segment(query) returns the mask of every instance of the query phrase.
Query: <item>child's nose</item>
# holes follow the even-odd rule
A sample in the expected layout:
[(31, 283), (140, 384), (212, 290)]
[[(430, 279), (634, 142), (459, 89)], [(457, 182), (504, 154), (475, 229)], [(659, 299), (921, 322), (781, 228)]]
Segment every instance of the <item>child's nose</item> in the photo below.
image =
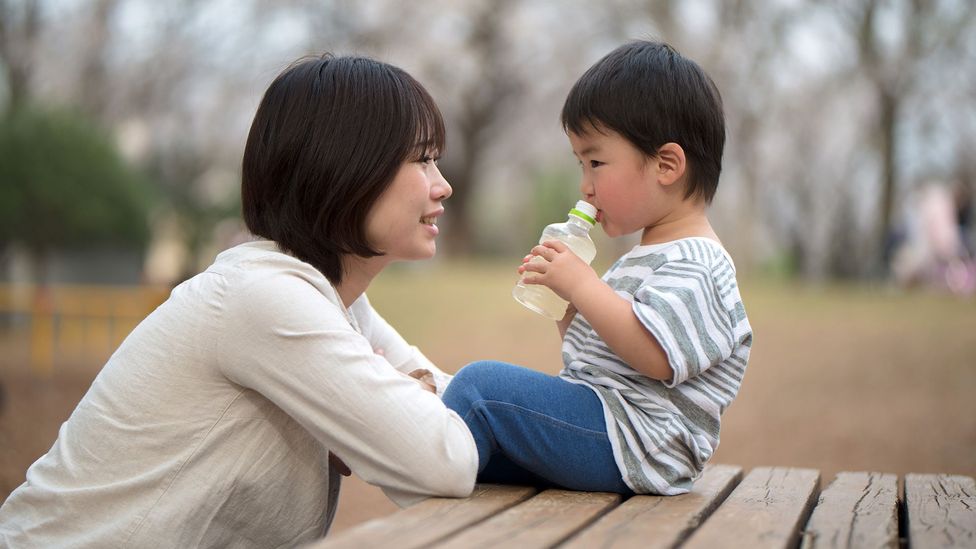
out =
[(584, 198), (588, 200), (594, 196), (595, 196), (594, 188), (588, 177), (584, 175), (581, 179), (580, 187), (580, 191)]

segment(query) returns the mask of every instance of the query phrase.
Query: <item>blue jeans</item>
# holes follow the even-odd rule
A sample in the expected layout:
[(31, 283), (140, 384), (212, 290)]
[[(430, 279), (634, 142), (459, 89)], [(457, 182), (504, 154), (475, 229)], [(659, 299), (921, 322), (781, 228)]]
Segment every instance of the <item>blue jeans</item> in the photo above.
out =
[(602, 404), (593, 389), (525, 368), (500, 362), (484, 361), (470, 364), (460, 370), (443, 394), (443, 402), (462, 417), (473, 434), (479, 453), (479, 482), (557, 487), (575, 490), (615, 492), (629, 495), (633, 493), (623, 481), (615, 461), (607, 433)]

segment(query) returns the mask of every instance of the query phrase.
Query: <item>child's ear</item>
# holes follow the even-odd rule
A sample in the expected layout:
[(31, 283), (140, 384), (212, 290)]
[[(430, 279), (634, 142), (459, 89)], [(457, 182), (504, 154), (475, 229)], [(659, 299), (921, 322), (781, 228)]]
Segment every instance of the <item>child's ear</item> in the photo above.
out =
[(686, 158), (682, 147), (676, 143), (670, 142), (660, 147), (657, 152), (658, 168), (658, 180), (661, 185), (669, 185), (681, 179), (686, 170)]

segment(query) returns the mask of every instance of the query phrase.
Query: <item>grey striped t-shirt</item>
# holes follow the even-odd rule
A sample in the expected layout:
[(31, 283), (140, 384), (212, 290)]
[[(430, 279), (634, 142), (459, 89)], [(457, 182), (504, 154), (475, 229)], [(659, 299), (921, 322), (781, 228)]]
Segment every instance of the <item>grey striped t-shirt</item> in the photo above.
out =
[(609, 348), (581, 315), (577, 315), (563, 338), (563, 379), (592, 386), (604, 404), (609, 436), (623, 479), (636, 493), (678, 494), (688, 491), (719, 444), (720, 416), (736, 396), (745, 371), (752, 341), (752, 333), (738, 289), (733, 262), (718, 242), (704, 238), (687, 238), (666, 243), (637, 246), (618, 260), (602, 278), (621, 296), (633, 302), (633, 312), (666, 352), (674, 377), (664, 382), (649, 378), (628, 366)]

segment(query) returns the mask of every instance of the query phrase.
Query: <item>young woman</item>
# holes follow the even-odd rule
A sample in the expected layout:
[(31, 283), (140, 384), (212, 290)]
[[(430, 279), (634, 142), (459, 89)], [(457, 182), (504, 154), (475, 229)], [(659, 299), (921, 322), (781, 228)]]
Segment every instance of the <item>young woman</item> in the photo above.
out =
[(432, 258), (436, 250), (437, 220), (452, 189), (435, 164), (445, 140), (443, 120), (433, 100), (418, 82), (398, 68), (367, 58), (326, 56), (298, 61), (271, 83), (256, 113), (243, 156), (242, 211), (249, 230), (262, 239), (222, 252), (210, 268), (182, 284), (124, 340), (62, 428), (51, 450), (29, 468), (26, 481), (0, 507), (0, 546), (263, 547), (292, 546), (324, 535), (334, 514), (342, 463), (402, 504), (426, 495), (465, 496), (473, 487), (478, 461), (475, 444), (463, 421), (437, 398), (449, 379), (372, 310), (364, 292), (373, 278), (392, 261)]

